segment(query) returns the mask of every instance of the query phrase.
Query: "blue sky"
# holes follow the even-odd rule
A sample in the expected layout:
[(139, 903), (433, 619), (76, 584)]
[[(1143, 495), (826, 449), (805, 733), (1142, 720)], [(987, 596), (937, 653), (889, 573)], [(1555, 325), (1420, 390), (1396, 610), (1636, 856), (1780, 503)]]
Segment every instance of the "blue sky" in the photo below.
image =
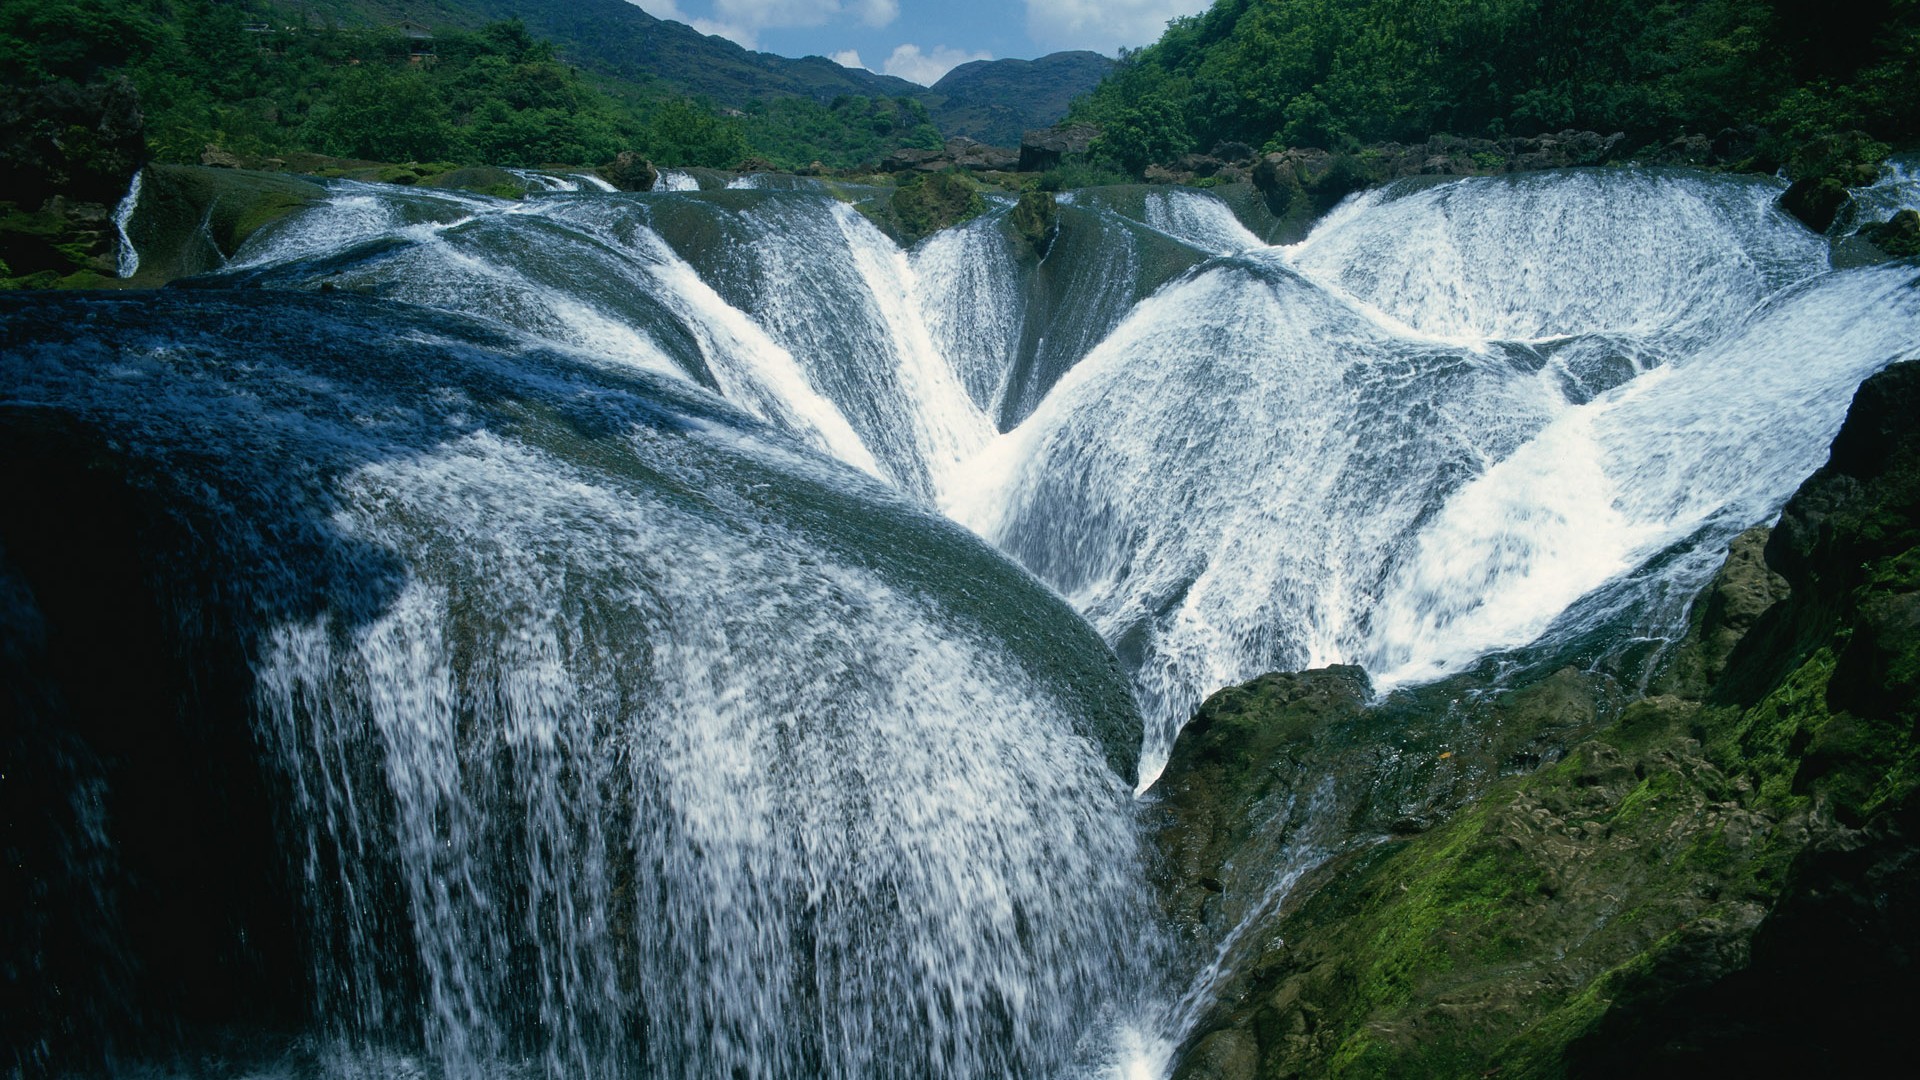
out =
[(653, 15), (691, 24), (706, 33), (722, 35), (753, 49), (790, 56), (819, 55), (930, 85), (953, 66), (973, 59), (1028, 58), (1066, 49), (1089, 49), (1111, 55), (1121, 46), (1136, 47), (1154, 41), (1170, 18), (1204, 10), (1211, 0), (631, 0)]

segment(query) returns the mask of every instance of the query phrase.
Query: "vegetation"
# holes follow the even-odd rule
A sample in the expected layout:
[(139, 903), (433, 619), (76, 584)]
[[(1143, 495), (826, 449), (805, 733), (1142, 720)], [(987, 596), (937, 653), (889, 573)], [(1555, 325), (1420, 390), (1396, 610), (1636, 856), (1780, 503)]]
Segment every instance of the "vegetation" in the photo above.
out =
[(979, 184), (956, 170), (917, 176), (896, 188), (887, 204), (892, 220), (879, 222), (903, 243), (910, 245), (942, 229), (968, 221), (987, 209)]
[[(1869, 1073), (1901, 1036), (1879, 1018), (1909, 1015), (1916, 993), (1904, 974), (1920, 924), (1920, 739), (1920, 446), (1909, 420), (1920, 394), (1920, 368), (1899, 364), (1862, 387), (1827, 467), (1804, 485), (1773, 532), (1745, 535), (1696, 609), (1695, 625), (1655, 692), (1606, 720), (1577, 704), (1582, 681), (1569, 670), (1515, 695), (1538, 698), (1470, 728), (1448, 713), (1448, 695), (1369, 708), (1352, 668), (1267, 677), (1214, 696), (1183, 734), (1163, 779), (1171, 911), (1220, 928), (1235, 920), (1208, 914), (1271, 871), (1270, 815), (1294, 801), (1289, 789), (1332, 770), (1339, 788), (1333, 809), (1349, 841), (1258, 928), (1214, 1011), (1174, 1075), (1182, 1080), (1263, 1075), (1393, 1076), (1850, 1075)], [(1571, 742), (1557, 763), (1515, 751), (1553, 727)], [(1463, 758), (1483, 778), (1470, 798), (1446, 772)], [(1405, 824), (1379, 821), (1381, 803), (1393, 814), (1420, 807)]]
[(747, 110), (723, 109), (656, 84), (596, 80), (561, 59), (554, 44), (536, 37), (519, 21), (494, 22), (469, 30), (442, 28), (421, 39), (387, 27), (288, 26), (268, 20), (268, 6), (243, 0), (0, 0), (0, 55), (17, 85), (87, 84), (123, 75), (137, 88), (152, 151), (163, 160), (194, 162), (208, 145), (245, 157), (274, 157), (303, 152), (374, 161), (424, 161), (513, 166), (596, 164), (632, 148), (663, 164), (726, 168), (754, 155), (784, 167), (857, 165), (901, 145), (938, 146), (939, 136), (919, 101), (842, 95), (829, 104), (791, 97), (754, 101)]
[(1229, 140), (1275, 149), (1290, 145), (1350, 149), (1364, 142), (1423, 140), (1435, 132), (1489, 138), (1532, 135), (1572, 128), (1627, 133), (1638, 145), (1747, 125), (1763, 125), (1774, 134), (1774, 156), (1817, 136), (1856, 128), (1895, 142), (1920, 135), (1920, 2), (1876, 0), (1850, 7), (1844, 19), (1808, 0), (1594, 0), (1218, 0), (1208, 12), (1174, 21), (1158, 43), (1124, 57), (1119, 69), (1074, 108), (1073, 117), (1105, 128), (1099, 152), (1133, 171)]

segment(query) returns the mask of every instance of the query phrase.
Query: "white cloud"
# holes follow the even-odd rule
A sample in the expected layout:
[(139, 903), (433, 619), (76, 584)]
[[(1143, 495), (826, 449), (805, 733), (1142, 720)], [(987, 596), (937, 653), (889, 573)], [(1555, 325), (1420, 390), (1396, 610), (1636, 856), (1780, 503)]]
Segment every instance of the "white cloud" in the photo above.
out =
[(993, 59), (989, 52), (971, 52), (938, 45), (929, 52), (924, 52), (915, 44), (904, 44), (896, 47), (881, 68), (885, 73), (924, 85), (931, 85), (956, 66), (970, 61)]
[(883, 27), (892, 23), (899, 15), (899, 0), (854, 0), (846, 6), (850, 12), (858, 16), (862, 22), (871, 27)]
[(1089, 49), (1111, 54), (1121, 47), (1140, 47), (1158, 40), (1171, 18), (1199, 13), (1209, 7), (1212, 0), (1026, 0), (1030, 37), (1045, 47), (1061, 49)]
[(857, 50), (849, 49), (833, 53), (829, 58), (839, 65), (852, 69), (866, 69), (866, 65), (862, 60)]

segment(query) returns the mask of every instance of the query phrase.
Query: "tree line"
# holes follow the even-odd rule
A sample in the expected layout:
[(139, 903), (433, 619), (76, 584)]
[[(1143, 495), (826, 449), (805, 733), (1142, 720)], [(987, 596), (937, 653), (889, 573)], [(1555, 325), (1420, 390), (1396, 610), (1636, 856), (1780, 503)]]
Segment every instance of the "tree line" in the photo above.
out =
[(1133, 172), (1227, 141), (1259, 147), (1314, 146), (1338, 150), (1370, 142), (1417, 141), (1437, 133), (1496, 138), (1573, 129), (1626, 132), (1638, 144), (1750, 125), (1768, 129), (1775, 152), (1826, 134), (1857, 129), (1892, 142), (1912, 141), (1920, 124), (1920, 0), (1862, 0), (1842, 6), (1806, 0), (1219, 0), (1205, 13), (1173, 21), (1159, 42), (1124, 56), (1121, 66), (1092, 94), (1076, 103), (1073, 117), (1103, 126), (1099, 151)]
[(628, 83), (586, 76), (517, 21), (496, 22), (474, 30), (436, 29), (430, 38), (411, 37), (397, 28), (355, 29), (329, 25), (286, 26), (267, 5), (246, 0), (0, 0), (0, 66), (13, 90), (66, 82), (86, 85), (124, 77), (138, 91), (149, 144), (162, 160), (196, 161), (208, 144), (237, 155), (272, 156), (300, 151), (385, 162), (427, 161), (515, 166), (597, 164), (624, 150), (637, 150), (665, 165), (728, 168), (754, 156), (779, 166), (856, 166), (902, 145), (938, 146), (940, 135), (914, 100), (844, 96), (829, 102), (777, 97), (728, 111), (655, 84)]

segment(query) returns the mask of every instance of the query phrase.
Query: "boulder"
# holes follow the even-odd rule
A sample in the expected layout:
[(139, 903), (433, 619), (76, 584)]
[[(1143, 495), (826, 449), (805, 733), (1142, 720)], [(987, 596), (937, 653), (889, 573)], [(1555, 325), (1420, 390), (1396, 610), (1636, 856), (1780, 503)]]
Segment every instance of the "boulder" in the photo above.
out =
[(1226, 163), (1246, 165), (1251, 163), (1256, 155), (1253, 148), (1246, 143), (1235, 141), (1225, 141), (1216, 144), (1209, 152), (1209, 156)]
[(1843, 208), (1851, 202), (1851, 194), (1843, 183), (1831, 176), (1810, 176), (1795, 181), (1779, 199), (1780, 208), (1800, 220), (1815, 232), (1824, 233), (1831, 227)]
[(611, 163), (602, 166), (598, 171), (601, 176), (621, 191), (642, 192), (651, 190), (657, 181), (658, 173), (650, 161), (635, 151), (621, 151)]
[(881, 171), (896, 173), (921, 170), (928, 171), (939, 171), (949, 167), (950, 163), (945, 151), (909, 147), (896, 150), (886, 156), (881, 162)]
[(1901, 211), (1887, 222), (1868, 225), (1859, 230), (1859, 234), (1888, 255), (1898, 258), (1905, 258), (1920, 255), (1920, 212), (1910, 209)]
[(956, 167), (974, 171), (1011, 171), (1019, 165), (1019, 155), (1017, 151), (991, 145), (963, 136), (954, 136), (945, 143), (945, 156)]
[(1016, 233), (1037, 256), (1044, 258), (1050, 249), (1058, 229), (1058, 205), (1051, 192), (1036, 191), (1023, 193), (1010, 215), (1010, 222)]

